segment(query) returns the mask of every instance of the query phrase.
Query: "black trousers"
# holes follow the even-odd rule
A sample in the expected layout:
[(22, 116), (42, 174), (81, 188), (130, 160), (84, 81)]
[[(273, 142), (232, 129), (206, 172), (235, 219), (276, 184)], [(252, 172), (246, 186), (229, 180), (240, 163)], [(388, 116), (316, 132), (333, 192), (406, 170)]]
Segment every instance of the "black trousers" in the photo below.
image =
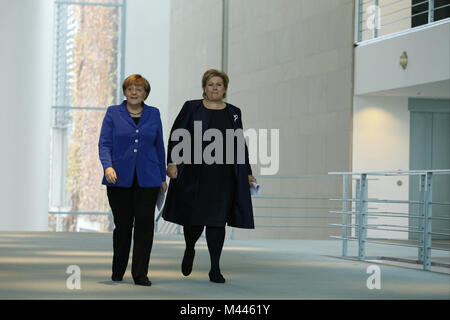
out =
[[(148, 269), (154, 234), (154, 215), (155, 207), (160, 187), (146, 188), (141, 188), (135, 183), (131, 188), (107, 187), (107, 192), (109, 203), (113, 213), (115, 228), (113, 232), (113, 259), (112, 270), (113, 276), (122, 278), (125, 273), (128, 263), (132, 237), (134, 242), (133, 248), (132, 265), (132, 276), (135, 281), (147, 278)], [(134, 226), (134, 235), (133, 232), (133, 224)]]

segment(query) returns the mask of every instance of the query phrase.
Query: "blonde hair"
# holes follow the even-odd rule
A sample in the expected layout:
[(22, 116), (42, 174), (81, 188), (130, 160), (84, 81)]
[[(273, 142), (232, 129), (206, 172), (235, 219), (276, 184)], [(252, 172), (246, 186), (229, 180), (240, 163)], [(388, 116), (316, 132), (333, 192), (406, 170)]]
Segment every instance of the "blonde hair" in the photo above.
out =
[(123, 92), (125, 93), (126, 89), (131, 86), (143, 86), (146, 93), (144, 100), (147, 98), (151, 90), (150, 83), (143, 77), (139, 74), (135, 74), (128, 76), (124, 81), (122, 85)]
[(227, 97), (226, 96), (226, 92), (228, 87), (229, 82), (229, 78), (227, 74), (224, 72), (214, 69), (208, 69), (204, 74), (202, 78), (202, 83), (203, 95), (202, 93), (203, 98), (206, 98), (206, 94), (204, 89), (206, 86), (208, 80), (212, 77), (218, 76), (218, 77), (222, 78), (225, 89), (225, 94), (224, 92), (223, 98)]

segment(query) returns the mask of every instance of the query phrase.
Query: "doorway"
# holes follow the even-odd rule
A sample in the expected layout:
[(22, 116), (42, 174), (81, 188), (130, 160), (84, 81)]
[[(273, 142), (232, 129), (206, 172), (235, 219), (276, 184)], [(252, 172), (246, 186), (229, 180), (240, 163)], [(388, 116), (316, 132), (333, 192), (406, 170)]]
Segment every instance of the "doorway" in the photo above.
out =
[[(439, 169), (450, 169), (450, 100), (442, 99), (422, 99), (410, 98), (408, 102), (410, 114), (410, 170)], [(432, 220), (432, 232), (449, 234), (450, 230), (450, 220), (445, 220), (450, 218), (450, 205), (432, 205), (432, 216), (436, 218), (442, 217), (442, 220)], [(433, 202), (450, 202), (450, 175), (433, 175), (432, 194), (433, 198)], [(409, 199), (412, 201), (419, 201), (419, 185), (420, 181), (418, 176), (411, 176), (409, 181)], [(419, 214), (419, 206), (410, 204), (410, 208), (409, 212), (410, 216)], [(409, 217), (409, 224), (410, 228), (418, 227), (418, 219)], [(450, 237), (445, 235), (432, 235), (432, 239), (444, 239), (448, 240)], [(418, 233), (410, 232), (409, 239), (418, 239)]]

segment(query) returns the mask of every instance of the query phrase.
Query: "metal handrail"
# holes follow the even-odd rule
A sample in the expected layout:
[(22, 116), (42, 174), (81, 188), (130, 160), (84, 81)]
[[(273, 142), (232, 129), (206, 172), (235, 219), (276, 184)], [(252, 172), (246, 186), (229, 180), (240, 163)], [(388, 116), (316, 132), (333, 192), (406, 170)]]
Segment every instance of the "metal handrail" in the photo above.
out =
[[(432, 220), (450, 221), (450, 217), (432, 216), (432, 209), (433, 205), (450, 205), (450, 202), (432, 201), (433, 175), (450, 175), (450, 169), (444, 169), (442, 170), (426, 170), (359, 172), (330, 172), (329, 175), (342, 175), (345, 180), (342, 198), (329, 200), (343, 201), (342, 210), (330, 211), (330, 213), (338, 214), (342, 214), (343, 219), (341, 224), (331, 224), (334, 226), (339, 226), (343, 228), (343, 232), (342, 236), (330, 236), (330, 238), (335, 238), (343, 241), (342, 252), (342, 256), (347, 256), (347, 240), (358, 240), (358, 257), (361, 261), (365, 259), (365, 249), (366, 243), (372, 243), (416, 247), (418, 248), (418, 260), (422, 262), (424, 270), (431, 270), (431, 250), (437, 250), (450, 251), (450, 248), (441, 248), (432, 246), (432, 235), (444, 236), (450, 238), (450, 234), (449, 229), (440, 228), (438, 231), (432, 229)], [(397, 176), (401, 175), (412, 176), (419, 176), (420, 180), (419, 193), (420, 191), (420, 201), (395, 200), (389, 200), (368, 198), (368, 175), (373, 176)], [(419, 235), (418, 242), (416, 246), (395, 243), (391, 243), (368, 240), (366, 231), (371, 229), (376, 230), (415, 233)], [(377, 212), (369, 211), (367, 204), (371, 202), (382, 203), (415, 204), (419, 205), (419, 215), (411, 215), (408, 213), (392, 212), (388, 211)], [(417, 227), (395, 225), (389, 224), (369, 224), (367, 219), (378, 216), (387, 217), (395, 217), (416, 219), (420, 222)], [(355, 198), (348, 196), (349, 178), (354, 176), (361, 176), (357, 181)], [(348, 237), (348, 229), (355, 229), (357, 231), (357, 237)], [(356, 208), (348, 210), (348, 202), (355, 204)], [(351, 216), (355, 218), (355, 223), (348, 223), (348, 217)]]
[(396, 200), (392, 200), (374, 199), (369, 199), (363, 200), (355, 198), (350, 198), (346, 199), (342, 198), (332, 198), (334, 199), (330, 199), (330, 201), (343, 201), (356, 202), (360, 202), (365, 201), (363, 202), (382, 203), (389, 203), (408, 204), (423, 204), (423, 202), (417, 201)]
[[(435, 7), (435, 0), (425, 0), (417, 3), (399, 7), (394, 5), (399, 4), (403, 0), (397, 0), (381, 5), (379, 4), (379, 0), (370, 0), (366, 1), (362, 0), (357, 0), (355, 4), (355, 44), (363, 43), (379, 37), (379, 29), (390, 25), (394, 25), (392, 32), (386, 33), (382, 37), (413, 28), (400, 25), (394, 26), (401, 21), (410, 20), (416, 16), (427, 15), (427, 21), (425, 25), (436, 23), (435, 12), (439, 10), (450, 6), (450, 4), (446, 4)], [(421, 6), (427, 6), (419, 12), (413, 13), (413, 9)], [(386, 20), (395, 15), (401, 15), (401, 18), (390, 20)], [(363, 32), (367, 36), (367, 32), (371, 33), (363, 40)], [(371, 24), (364, 28), (364, 25), (370, 23)], [(381, 21), (383, 18), (383, 24)]]
[[(322, 215), (302, 216), (297, 215), (293, 216), (281, 215), (271, 216), (254, 214), (255, 224), (255, 228), (318, 228), (327, 229), (332, 227), (328, 223), (315, 225), (303, 225), (297, 224), (293, 225), (291, 222), (296, 219), (300, 219), (300, 221), (307, 219), (337, 219), (334, 215), (326, 216)], [(258, 180), (312, 180), (316, 181), (320, 180), (329, 181), (339, 181), (343, 178), (319, 175), (303, 176), (290, 176), (274, 175), (272, 176), (254, 176)], [(253, 202), (256, 202), (262, 200), (293, 200), (324, 201), (330, 201), (331, 196), (311, 197), (290, 196), (269, 194), (264, 194), (252, 196)], [(256, 209), (297, 209), (320, 210), (327, 212), (331, 210), (338, 210), (339, 208), (331, 206), (315, 205), (262, 205), (253, 203), (253, 208)], [(281, 225), (275, 225), (261, 224), (258, 220), (270, 219), (280, 219), (289, 221), (289, 223)], [(161, 221), (162, 211), (157, 214), (155, 221), (155, 232), (161, 232), (161, 229), (158, 230), (158, 222)], [(182, 234), (182, 228), (168, 228), (168, 232), (175, 232), (178, 234)], [(231, 228), (231, 234), (230, 238), (234, 240), (234, 228)], [(377, 180), (376, 178), (372, 180)]]
[(408, 170), (386, 171), (378, 171), (356, 172), (330, 172), (327, 174), (334, 175), (354, 175), (359, 176), (363, 174), (375, 176), (390, 176), (409, 175), (407, 176), (416, 175), (421, 175), (425, 174), (429, 172), (433, 174), (450, 174), (450, 169), (439, 169), (435, 170)]

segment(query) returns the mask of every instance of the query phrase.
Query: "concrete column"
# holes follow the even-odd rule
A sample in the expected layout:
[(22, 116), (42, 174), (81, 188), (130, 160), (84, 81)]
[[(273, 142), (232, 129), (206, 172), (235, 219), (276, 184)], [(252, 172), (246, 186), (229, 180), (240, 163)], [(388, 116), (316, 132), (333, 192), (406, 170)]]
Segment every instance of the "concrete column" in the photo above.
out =
[(48, 227), (48, 185), (50, 128), (52, 93), (53, 22), (53, 0), (0, 0), (0, 42), (2, 46), (0, 53), (0, 95), (2, 99), (0, 106), (0, 171), (0, 230), (17, 230), (46, 231)]

